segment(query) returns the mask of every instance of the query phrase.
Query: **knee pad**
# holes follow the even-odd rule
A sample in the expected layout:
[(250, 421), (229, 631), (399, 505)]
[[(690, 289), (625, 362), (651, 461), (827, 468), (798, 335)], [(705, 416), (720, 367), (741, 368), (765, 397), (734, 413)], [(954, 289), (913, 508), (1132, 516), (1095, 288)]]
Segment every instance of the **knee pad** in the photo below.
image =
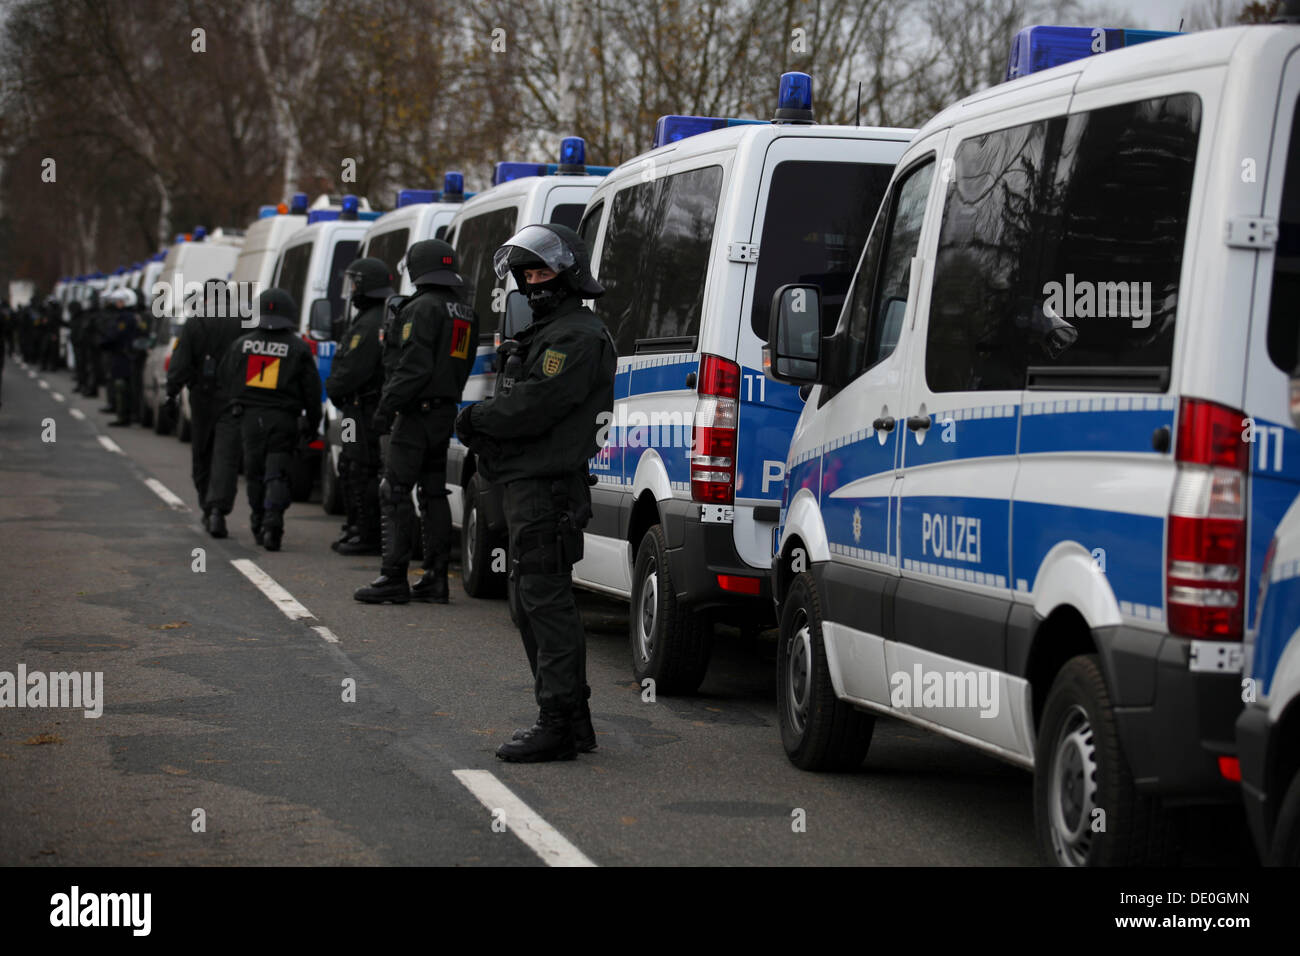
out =
[(282, 471), (269, 471), (263, 476), (264, 492), (264, 508), (268, 511), (282, 511), (288, 508), (292, 500), (288, 474)]
[(379, 492), (381, 500), (399, 506), (405, 502), (409, 504), (412, 486), (393, 481), (389, 477), (385, 477), (379, 484)]

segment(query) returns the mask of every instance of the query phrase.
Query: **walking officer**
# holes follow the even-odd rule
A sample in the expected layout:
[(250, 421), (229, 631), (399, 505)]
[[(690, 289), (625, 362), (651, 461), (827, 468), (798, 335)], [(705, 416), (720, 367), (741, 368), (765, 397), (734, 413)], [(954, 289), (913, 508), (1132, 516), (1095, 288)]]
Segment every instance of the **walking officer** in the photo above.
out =
[(325, 388), (330, 400), (341, 410), (343, 431), (338, 470), (350, 534), (333, 545), (335, 550), (344, 555), (378, 554), (381, 550), (379, 499), (378, 495), (380, 464), (379, 436), (373, 426), (384, 382), (380, 335), (386, 297), (394, 294), (392, 275), (384, 261), (371, 257), (354, 260), (344, 272), (342, 295), (357, 311), (335, 354)]
[[(400, 344), (396, 365), (384, 385), (374, 423), (377, 434), (391, 432), (380, 493), (383, 539), (381, 574), (371, 585), (358, 589), (353, 597), (365, 603), (405, 603), (413, 599), (446, 604), (449, 599), (447, 573), (452, 523), (445, 484), (447, 451), (455, 421), (458, 403), (477, 353), (478, 321), (473, 309), (461, 300), (456, 290), (464, 282), (456, 270), (456, 255), (448, 243), (434, 239), (414, 243), (406, 255), (407, 271), (417, 291), (401, 306), (395, 326)], [(420, 499), (423, 577), (412, 589), (407, 581), (407, 570), (415, 544), (411, 490), (418, 485)]]
[(236, 312), (228, 282), (218, 279), (208, 279), (197, 312), (183, 324), (167, 369), (165, 411), (169, 420), (177, 420), (180, 390), (188, 386), (191, 417), (191, 474), (206, 528), (208, 520), (207, 496), (215, 444), (216, 420), (221, 409), (218, 387), (218, 368), (233, 342), (246, 332)]
[(133, 408), (131, 382), (136, 353), (140, 351), (139, 340), (148, 334), (147, 326), (135, 308), (137, 296), (132, 289), (118, 288), (106, 296), (113, 310), (109, 336), (101, 342), (101, 347), (110, 353), (109, 371), (112, 381), (113, 409), (117, 417), (108, 424), (114, 427), (130, 426)]
[(315, 435), (321, 416), (321, 384), (312, 350), (297, 334), (298, 306), (287, 291), (270, 288), (258, 297), (258, 325), (255, 331), (235, 340), (226, 353), (218, 372), (223, 408), (219, 416), (209, 489), (207, 530), (212, 537), (226, 537), (225, 517), (232, 510), (235, 496), (239, 446), (242, 442), (247, 491), (251, 512), (250, 525), (257, 543), (274, 552), (280, 549), (284, 525), (283, 515), (291, 501), (289, 468), (300, 435)]
[(497, 756), (507, 761), (532, 762), (569, 759), (595, 749), (585, 665), (585, 634), (572, 592), (571, 568), (584, 552), (582, 531), (591, 515), (587, 462), (597, 451), (601, 415), (613, 409), (616, 349), (604, 325), (582, 302), (605, 292), (591, 274), (587, 249), (576, 232), (561, 225), (528, 225), (498, 249), (493, 261), (498, 278), (513, 273), (533, 312), (533, 323), (517, 336), (520, 369), (487, 400), (467, 407), (457, 419), (457, 435), (479, 455), (479, 466), (486, 478), (503, 486), (505, 514), (509, 529), (510, 601), (534, 675), (539, 715), (536, 725), (498, 748)]

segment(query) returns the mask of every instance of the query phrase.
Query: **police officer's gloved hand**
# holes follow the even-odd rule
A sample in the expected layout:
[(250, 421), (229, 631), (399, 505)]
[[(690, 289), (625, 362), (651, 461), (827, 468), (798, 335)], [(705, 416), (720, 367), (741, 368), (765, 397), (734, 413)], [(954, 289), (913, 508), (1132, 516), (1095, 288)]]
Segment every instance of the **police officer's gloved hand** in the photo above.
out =
[(470, 404), (460, 411), (456, 419), (454, 428), (456, 436), (461, 443), (468, 447), (472, 446), (474, 439), (474, 430), (472, 422), (472, 412), (475, 406)]
[(170, 416), (174, 416), (179, 410), (179, 398), (177, 393), (169, 392), (164, 400), (163, 407), (166, 413)]
[(391, 422), (389, 417), (384, 411), (377, 411), (372, 422), (372, 429), (378, 435), (388, 435), (391, 429)]
[(309, 442), (316, 437), (315, 430), (308, 419), (304, 416), (300, 416), (297, 423), (297, 427), (300, 440), (304, 442)]

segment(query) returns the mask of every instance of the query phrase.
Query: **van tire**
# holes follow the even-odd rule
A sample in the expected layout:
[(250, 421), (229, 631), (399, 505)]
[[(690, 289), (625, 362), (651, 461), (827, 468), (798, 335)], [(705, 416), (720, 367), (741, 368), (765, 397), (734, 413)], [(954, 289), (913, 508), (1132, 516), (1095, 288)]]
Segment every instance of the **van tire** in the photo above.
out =
[(465, 592), (472, 597), (484, 599), (500, 597), (506, 593), (507, 574), (492, 570), (491, 557), (494, 543), (501, 546), (489, 529), (478, 507), (479, 497), (484, 484), (476, 473), (464, 488), (461, 533), (461, 556), (462, 582)]
[(678, 604), (667, 555), (666, 538), (661, 525), (656, 524), (646, 531), (637, 549), (629, 615), (629, 637), (634, 677), (643, 688), (645, 679), (653, 680), (655, 694), (688, 695), (696, 691), (706, 675), (712, 648), (711, 624), (696, 611)]
[(321, 498), (322, 508), (327, 515), (341, 515), (344, 511), (341, 483), (333, 463), (333, 457), (326, 448), (321, 455), (321, 485), (322, 491)]
[[(1056, 676), (1045, 703), (1035, 747), (1034, 801), (1035, 829), (1040, 852), (1050, 866), (1134, 866), (1170, 864), (1176, 855), (1175, 829), (1156, 799), (1139, 794), (1121, 747), (1113, 705), (1096, 655), (1083, 655), (1070, 659)], [(1097, 822), (1104, 823), (1105, 831), (1093, 831)], [(1094, 815), (1095, 808), (1104, 811), (1104, 817)], [(1090, 794), (1087, 779), (1094, 781)]]
[(823, 618), (815, 582), (810, 572), (801, 572), (794, 577), (783, 603), (777, 650), (776, 695), (782, 743), (791, 762), (805, 771), (850, 771), (858, 768), (868, 752), (874, 730), (875, 718), (838, 699), (833, 688), (823, 638)]
[(1300, 867), (1300, 771), (1293, 776), (1280, 805), (1271, 850), (1267, 862), (1269, 866)]

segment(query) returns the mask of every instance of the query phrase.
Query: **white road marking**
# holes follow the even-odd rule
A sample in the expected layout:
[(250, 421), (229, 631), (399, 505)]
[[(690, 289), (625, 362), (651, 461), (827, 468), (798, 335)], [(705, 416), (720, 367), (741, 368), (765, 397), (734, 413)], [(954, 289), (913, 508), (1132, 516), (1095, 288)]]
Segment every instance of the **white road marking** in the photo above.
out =
[(80, 409), (74, 407), (69, 409), (70, 415), (76, 419), (84, 421), (86, 417)]
[(323, 625), (313, 625), (312, 629), (327, 642), (336, 644), (339, 643), (338, 637), (327, 627)]
[(453, 775), (491, 812), (502, 809), (507, 827), (549, 866), (593, 867), (597, 865), (530, 808), (488, 770), (455, 770)]
[(29, 376), (29, 378), (36, 378), (36, 372), (30, 369), (27, 369), (27, 373)]
[(50, 388), (49, 384), (45, 380), (41, 379), (38, 382), (39, 387), (46, 390)]
[(98, 435), (97, 440), (104, 448), (111, 452), (119, 454), (124, 454), (123, 450), (111, 439), (106, 436)]
[(188, 507), (184, 502), (157, 479), (150, 477), (144, 479), (144, 483), (160, 498), (173, 509), (183, 511), (189, 511)]
[(55, 400), (59, 402), (63, 402), (65, 400), (63, 394), (56, 392), (52, 392), (51, 397)]
[(253, 561), (246, 559), (232, 559), (232, 564), (246, 577), (291, 620), (314, 619), (314, 615), (268, 575)]

